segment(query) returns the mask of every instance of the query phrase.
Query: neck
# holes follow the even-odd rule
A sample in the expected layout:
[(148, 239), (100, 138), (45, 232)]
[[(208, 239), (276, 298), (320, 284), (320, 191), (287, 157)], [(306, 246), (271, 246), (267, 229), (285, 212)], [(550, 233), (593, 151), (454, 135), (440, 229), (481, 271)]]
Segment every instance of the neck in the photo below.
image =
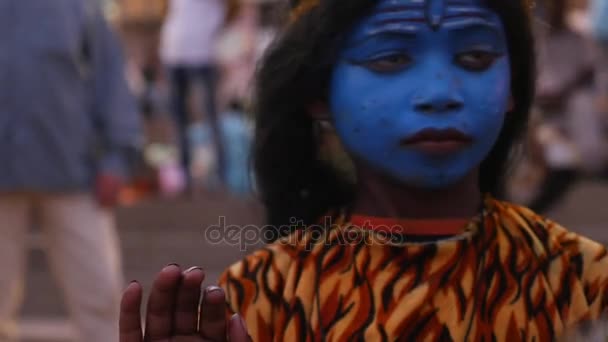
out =
[(380, 217), (418, 219), (470, 218), (476, 215), (482, 201), (482, 196), (478, 184), (478, 171), (476, 170), (459, 182), (450, 186), (439, 189), (426, 189), (407, 186), (399, 183), (373, 171), (360, 169), (358, 173), (359, 180), (354, 207), (354, 214)]

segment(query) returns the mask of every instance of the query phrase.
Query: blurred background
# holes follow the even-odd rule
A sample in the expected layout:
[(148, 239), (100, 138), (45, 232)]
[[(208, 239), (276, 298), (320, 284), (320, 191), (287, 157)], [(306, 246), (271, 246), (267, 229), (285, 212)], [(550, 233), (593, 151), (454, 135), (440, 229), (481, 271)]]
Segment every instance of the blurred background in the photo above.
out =
[[(128, 182), (121, 183), (111, 210), (114, 214), (125, 280), (136, 279), (149, 286), (154, 274), (170, 261), (184, 266), (201, 265), (207, 270), (209, 282), (214, 282), (221, 271), (256, 246), (213, 245), (204, 236), (204, 228), (219, 223), (219, 217), (225, 217), (227, 224), (243, 225), (263, 223), (262, 210), (254, 195), (255, 186), (249, 166), (249, 152), (253, 131), (252, 115), (249, 111), (251, 80), (257, 62), (278, 28), (281, 10), (285, 4), (278, 0), (90, 0), (100, 2), (106, 22), (120, 44), (124, 60), (123, 76), (134, 97), (142, 138), (135, 154), (130, 161), (134, 171)], [(608, 232), (605, 228), (608, 221), (608, 128), (608, 0), (538, 0), (533, 6), (538, 48), (538, 96), (529, 133), (504, 193), (512, 200), (530, 206), (573, 230), (608, 244)], [(35, 223), (28, 227), (25, 291), (18, 321), (23, 341), (72, 341), (75, 335), (59, 286), (50, 270), (43, 224)]]

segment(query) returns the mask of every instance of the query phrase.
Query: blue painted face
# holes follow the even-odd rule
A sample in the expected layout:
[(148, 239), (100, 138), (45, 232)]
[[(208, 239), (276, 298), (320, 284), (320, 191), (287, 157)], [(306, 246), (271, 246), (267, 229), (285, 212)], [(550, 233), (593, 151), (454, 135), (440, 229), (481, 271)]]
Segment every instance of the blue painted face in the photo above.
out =
[(405, 184), (418, 187), (439, 188), (455, 183), (477, 168), (489, 153), (499, 136), (509, 104), (510, 94), (510, 68), (504, 28), (498, 15), (481, 4), (480, 0), (380, 0), (373, 13), (364, 19), (350, 32), (332, 75), (330, 93), (330, 105), (334, 126), (345, 147), (357, 160)]

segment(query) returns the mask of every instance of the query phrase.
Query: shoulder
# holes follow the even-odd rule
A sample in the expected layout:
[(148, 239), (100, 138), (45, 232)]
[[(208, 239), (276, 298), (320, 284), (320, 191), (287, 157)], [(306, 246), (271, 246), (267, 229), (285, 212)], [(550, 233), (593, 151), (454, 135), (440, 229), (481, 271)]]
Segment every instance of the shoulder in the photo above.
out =
[[(316, 276), (319, 257), (323, 255), (325, 243), (319, 242), (327, 240), (317, 238), (326, 234), (318, 234), (310, 230), (300, 230), (285, 238), (257, 250), (226, 269), (219, 281), (219, 285), (224, 289), (230, 313), (239, 313), (245, 318), (254, 340), (272, 340), (272, 332), (286, 317), (286, 313), (293, 304), (297, 289), (308, 287), (309, 282), (313, 282)], [(303, 305), (307, 305), (313, 302), (305, 300)]]
[(226, 270), (225, 275), (237, 277), (242, 277), (256, 273), (272, 273), (285, 274), (293, 264), (312, 258), (321, 254), (327, 245), (331, 245), (332, 241), (336, 239), (338, 229), (334, 227), (327, 230), (321, 228), (317, 229), (313, 228), (299, 229), (287, 236), (282, 238), (255, 251), (236, 263), (232, 265)]
[(259, 249), (228, 267), (219, 278), (218, 285), (225, 291), (229, 314), (240, 313), (248, 322), (253, 319), (262, 321), (255, 324), (256, 328), (262, 326), (266, 327), (265, 331), (271, 331), (273, 313), (276, 309), (275, 305), (281, 301), (285, 275), (290, 266), (291, 262), (289, 255), (276, 245), (270, 245)]
[(288, 269), (292, 259), (292, 255), (289, 250), (278, 244), (272, 244), (261, 248), (248, 255), (241, 260), (228, 267), (221, 278), (221, 282), (249, 281), (256, 281), (257, 276), (272, 273), (283, 273)]
[(506, 225), (506, 229), (511, 234), (530, 246), (534, 256), (540, 261), (540, 266), (552, 288), (557, 293), (567, 292), (569, 305), (573, 308), (575, 302), (582, 303), (576, 307), (585, 308), (579, 312), (583, 315), (588, 314), (592, 317), (596, 317), (608, 304), (608, 298), (606, 294), (608, 290), (608, 252), (605, 246), (600, 243), (575, 232), (571, 231), (557, 223), (526, 208), (505, 202), (499, 202), (500, 212)]
[(228, 267), (220, 278), (220, 285), (228, 289), (233, 288), (243, 289), (249, 287), (256, 291), (261, 290), (261, 286), (266, 290), (276, 293), (281, 292), (293, 268), (303, 269), (307, 263), (306, 260), (314, 259), (321, 251), (326, 241), (325, 237), (327, 233), (308, 229), (302, 229), (263, 247), (255, 251), (244, 258)]
[(605, 246), (600, 243), (568, 229), (550, 219), (538, 214), (527, 208), (507, 202), (499, 202), (499, 212), (507, 226), (511, 231), (516, 230), (521, 234), (527, 236), (529, 241), (537, 244), (535, 251), (540, 254), (546, 254), (547, 257), (558, 254), (562, 255), (566, 255), (574, 260), (582, 258), (581, 262), (587, 264), (592, 264), (596, 262), (606, 262), (608, 259), (608, 254)]

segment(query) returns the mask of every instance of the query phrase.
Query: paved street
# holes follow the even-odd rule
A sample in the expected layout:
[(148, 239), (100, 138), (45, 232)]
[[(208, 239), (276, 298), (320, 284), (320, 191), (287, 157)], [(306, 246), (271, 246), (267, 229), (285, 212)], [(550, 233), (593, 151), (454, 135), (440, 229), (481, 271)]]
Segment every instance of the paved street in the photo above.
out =
[[(215, 280), (222, 269), (243, 255), (237, 246), (211, 245), (205, 241), (203, 232), (206, 226), (217, 224), (219, 216), (225, 216), (227, 224), (243, 225), (253, 223), (260, 223), (260, 208), (251, 201), (244, 201), (224, 196), (219, 198), (177, 202), (158, 200), (141, 203), (134, 207), (121, 209), (118, 214), (119, 227), (123, 245), (123, 251), (126, 280), (137, 279), (149, 285), (153, 275), (164, 265), (170, 262), (176, 262), (182, 265), (198, 265), (205, 266), (211, 282)], [(42, 243), (35, 233), (32, 238), (32, 248), (26, 300), (22, 324), (28, 342), (65, 342), (69, 340), (71, 329), (65, 318), (65, 311), (62, 305), (59, 294), (46, 268), (44, 256), (40, 249)], [(576, 187), (564, 202), (549, 216), (572, 229), (608, 244), (608, 230), (604, 228), (608, 222), (608, 184), (585, 182)]]

